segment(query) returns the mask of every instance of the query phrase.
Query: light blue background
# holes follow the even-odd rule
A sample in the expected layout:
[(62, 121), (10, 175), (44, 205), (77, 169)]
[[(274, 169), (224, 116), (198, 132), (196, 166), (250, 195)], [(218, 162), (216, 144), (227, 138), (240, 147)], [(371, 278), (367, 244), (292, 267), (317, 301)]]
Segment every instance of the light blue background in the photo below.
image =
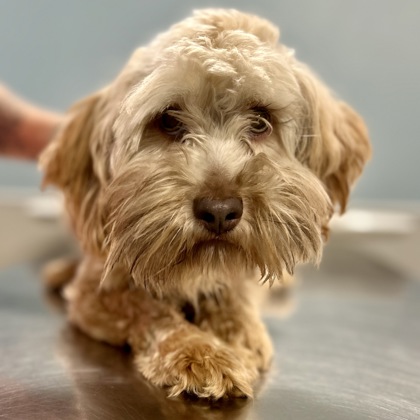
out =
[[(354, 194), (357, 199), (380, 200), (420, 200), (420, 194), (420, 0), (294, 0), (212, 1), (66, 0), (2, 0), (0, 4), (0, 79), (22, 95), (42, 105), (64, 111), (71, 103), (113, 79), (134, 48), (151, 40), (155, 34), (184, 17), (194, 8), (214, 6), (233, 7), (262, 15), (280, 26), (284, 43), (296, 49), (298, 57), (309, 64), (342, 98), (352, 104), (364, 117), (369, 127), (374, 148), (374, 157)], [(0, 160), (0, 186), (37, 186), (41, 180), (34, 165)]]

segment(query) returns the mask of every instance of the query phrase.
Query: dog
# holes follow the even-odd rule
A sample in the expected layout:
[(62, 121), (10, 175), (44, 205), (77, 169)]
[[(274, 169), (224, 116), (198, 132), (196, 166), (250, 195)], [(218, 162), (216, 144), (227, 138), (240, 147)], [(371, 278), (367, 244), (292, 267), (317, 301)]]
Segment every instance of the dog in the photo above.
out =
[(211, 9), (198, 11), (159, 36), (148, 46), (137, 49), (114, 82), (75, 105), (40, 159), (45, 184), (53, 184), (62, 190), (70, 220), (83, 251), (83, 258), (65, 292), (69, 321), (93, 338), (115, 345), (130, 345), (137, 369), (153, 384), (167, 388), (169, 397), (187, 393), (202, 398), (252, 397), (256, 381), (269, 367), (274, 351), (267, 331), (260, 318), (256, 296), (261, 283), (285, 282), (299, 263), (320, 261), (323, 244), (328, 235), (328, 223), (334, 211), (344, 212), (351, 188), (372, 153), (364, 121), (347, 105), (335, 98), (325, 85), (280, 42), (278, 29), (264, 19), (234, 10)]

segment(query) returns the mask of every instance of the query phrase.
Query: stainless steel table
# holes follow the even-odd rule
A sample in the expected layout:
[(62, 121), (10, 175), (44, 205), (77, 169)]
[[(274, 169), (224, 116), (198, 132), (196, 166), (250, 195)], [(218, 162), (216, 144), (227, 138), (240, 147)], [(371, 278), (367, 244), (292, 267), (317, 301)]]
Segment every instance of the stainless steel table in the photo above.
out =
[[(91, 340), (66, 323), (63, 305), (59, 297), (45, 292), (39, 278), (39, 268), (48, 257), (71, 249), (67, 235), (56, 220), (42, 220), (30, 217), (20, 200), (0, 206), (1, 255), (5, 256), (0, 262), (0, 419), (101, 419), (261, 419), (420, 419), (420, 262), (413, 257), (406, 264), (407, 256), (420, 256), (420, 236), (417, 231), (407, 236), (358, 234), (333, 236), (320, 270), (304, 267), (293, 296), (287, 299), (273, 291), (270, 302), (265, 306), (265, 318), (275, 343), (276, 357), (270, 373), (263, 380), (254, 401), (238, 400), (225, 403), (209, 403), (195, 400), (167, 399), (163, 391), (152, 386), (133, 370), (129, 353)], [(397, 262), (396, 250), (401, 253), (401, 265)], [(417, 243), (417, 252), (412, 252)]]

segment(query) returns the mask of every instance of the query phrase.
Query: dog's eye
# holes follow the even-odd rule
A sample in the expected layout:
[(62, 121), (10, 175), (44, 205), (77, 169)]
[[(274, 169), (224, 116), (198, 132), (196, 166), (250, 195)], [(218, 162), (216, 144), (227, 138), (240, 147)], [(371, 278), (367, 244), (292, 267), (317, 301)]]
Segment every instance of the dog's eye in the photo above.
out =
[(253, 137), (259, 137), (263, 135), (267, 135), (271, 133), (272, 128), (271, 123), (271, 117), (269, 111), (264, 108), (257, 108), (253, 110), (254, 115), (250, 125), (250, 132)]
[(159, 119), (159, 128), (165, 133), (171, 136), (175, 137), (181, 135), (185, 130), (184, 124), (174, 115), (172, 110), (169, 110), (162, 113)]

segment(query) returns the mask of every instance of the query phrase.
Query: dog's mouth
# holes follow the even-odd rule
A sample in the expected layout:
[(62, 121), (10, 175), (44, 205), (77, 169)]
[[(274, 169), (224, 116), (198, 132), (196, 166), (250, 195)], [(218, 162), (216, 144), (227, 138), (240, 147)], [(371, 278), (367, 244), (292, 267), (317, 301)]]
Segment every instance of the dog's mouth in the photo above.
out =
[(234, 261), (239, 261), (238, 258), (242, 259), (247, 254), (241, 245), (236, 243), (229, 239), (222, 237), (216, 237), (209, 239), (203, 240), (196, 243), (191, 251), (189, 256), (195, 261), (199, 261), (203, 266), (209, 266), (216, 267), (218, 266), (223, 267)]
[(221, 268), (225, 267), (231, 263), (242, 261), (246, 254), (245, 250), (238, 244), (234, 242), (230, 238), (226, 238), (226, 235), (221, 235), (210, 238), (203, 238), (196, 242), (189, 250), (185, 250), (180, 254), (178, 259), (174, 265), (176, 267), (186, 266), (191, 267), (193, 266), (200, 267), (204, 272), (211, 268), (214, 269), (218, 267)]
[(212, 238), (202, 240), (196, 243), (194, 247), (196, 249), (214, 248), (219, 249), (233, 249), (235, 248), (240, 249), (240, 247), (235, 243), (224, 236), (220, 235), (221, 236), (216, 236)]

